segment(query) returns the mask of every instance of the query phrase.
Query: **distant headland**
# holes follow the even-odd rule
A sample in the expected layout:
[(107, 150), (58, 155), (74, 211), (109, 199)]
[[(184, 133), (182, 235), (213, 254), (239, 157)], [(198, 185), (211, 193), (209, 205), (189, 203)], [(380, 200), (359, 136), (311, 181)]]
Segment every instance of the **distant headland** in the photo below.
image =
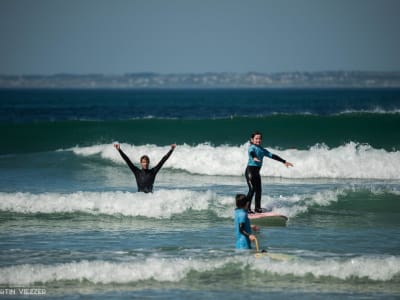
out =
[(71, 74), (63, 73), (51, 75), (0, 75), (0, 88), (86, 88), (90, 89), (101, 88), (116, 88), (120, 89), (129, 88), (133, 89), (138, 88), (400, 88), (400, 72), (333, 71), (323, 72), (299, 72), (265, 73), (254, 72), (242, 73), (219, 72), (176, 74), (162, 74), (145, 72), (139, 73), (129, 73), (121, 75), (89, 74)]

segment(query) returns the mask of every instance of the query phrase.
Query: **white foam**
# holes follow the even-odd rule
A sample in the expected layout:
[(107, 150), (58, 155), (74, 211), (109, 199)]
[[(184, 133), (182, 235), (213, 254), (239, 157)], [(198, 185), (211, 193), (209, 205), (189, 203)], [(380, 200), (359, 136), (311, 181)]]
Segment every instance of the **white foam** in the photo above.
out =
[(66, 194), (56, 193), (44, 193), (40, 194), (24, 193), (0, 193), (0, 210), (22, 213), (68, 213), (77, 212), (93, 214), (122, 215), (125, 216), (142, 216), (158, 218), (168, 218), (175, 214), (183, 213), (188, 210), (207, 210), (215, 195), (210, 192), (197, 192), (186, 190), (160, 190), (151, 194), (123, 192), (78, 192)]
[(44, 282), (66, 280), (79, 280), (77, 281), (87, 280), (94, 283), (112, 283), (110, 282), (123, 283), (153, 279), (159, 281), (178, 281), (185, 276), (185, 264), (178, 259), (168, 262), (161, 260), (149, 259), (143, 263), (138, 262), (130, 263), (118, 263), (99, 261), (86, 261), (76, 262), (54, 265), (23, 265), (1, 269), (0, 274), (2, 284), (20, 284), (25, 285), (37, 282)]
[(296, 167), (281, 173), (283, 177), (290, 171), (290, 177), (297, 178), (346, 178), (377, 179), (400, 179), (400, 174), (397, 169), (400, 167), (400, 151), (391, 152), (381, 149), (375, 149), (368, 145), (362, 145), (351, 142), (345, 145), (331, 149), (324, 145), (317, 145), (306, 151), (288, 151), (287, 156), (293, 156), (293, 161)]
[(271, 208), (274, 213), (282, 214), (288, 217), (294, 217), (302, 213), (306, 213), (311, 207), (319, 206), (326, 207), (337, 202), (342, 198), (344, 198), (351, 193), (366, 192), (376, 195), (385, 194), (400, 195), (400, 191), (395, 188), (385, 188), (373, 186), (368, 187), (364, 186), (359, 187), (353, 186), (322, 190), (312, 193), (273, 196), (263, 196), (262, 201), (264, 207)]
[(400, 258), (395, 256), (375, 257), (362, 256), (350, 259), (331, 258), (322, 260), (300, 259), (295, 259), (287, 261), (275, 261), (265, 257), (258, 259), (251, 255), (242, 255), (238, 256), (202, 258), (173, 258), (151, 257), (128, 262), (86, 261), (65, 263), (53, 265), (29, 264), (0, 268), (0, 284), (7, 285), (26, 285), (56, 281), (71, 280), (81, 281), (86, 280), (95, 284), (124, 283), (152, 280), (163, 282), (179, 282), (188, 276), (191, 271), (202, 273), (212, 271), (226, 267), (232, 272), (232, 267), (237, 268), (238, 272), (247, 267), (252, 270), (267, 274), (274, 274), (279, 276), (290, 275), (301, 277), (311, 275), (317, 278), (324, 277), (331, 277), (342, 280), (353, 278), (365, 278), (375, 281), (389, 281), (400, 274)]
[[(218, 195), (210, 191), (200, 192), (185, 190), (159, 190), (152, 194), (124, 192), (77, 192), (65, 194), (59, 193), (43, 193), (39, 194), (25, 193), (0, 193), (0, 211), (7, 211), (27, 214), (44, 213), (48, 214), (55, 213), (72, 213), (77, 212), (81, 213), (148, 217), (157, 218), (169, 218), (175, 214), (181, 214), (189, 210), (200, 211), (212, 210), (221, 218), (233, 218), (234, 200), (234, 195), (230, 196)], [(337, 194), (331, 194), (328, 190), (327, 194), (315, 195), (295, 195), (287, 197), (266, 197), (263, 201), (266, 205), (275, 207), (273, 211), (293, 217), (299, 213), (307, 211), (309, 206), (316, 204), (319, 197), (323, 198), (327, 205), (332, 201), (337, 201)]]
[(271, 210), (276, 213), (282, 214), (288, 217), (294, 217), (302, 213), (306, 213), (310, 207), (317, 206), (328, 206), (338, 201), (340, 196), (347, 195), (348, 191), (344, 189), (337, 189), (335, 190), (327, 190), (319, 191), (313, 194), (296, 194), (288, 196), (283, 196), (281, 195), (277, 197), (267, 196), (263, 198), (262, 202), (265, 206), (274, 208)]
[(265, 272), (270, 272), (279, 275), (292, 275), (300, 277), (311, 275), (317, 278), (324, 277), (331, 277), (343, 280), (354, 278), (367, 278), (376, 281), (388, 281), (400, 274), (400, 258), (396, 256), (377, 257), (367, 256), (362, 256), (349, 259), (331, 258), (320, 260), (298, 260), (276, 263), (272, 263), (268, 265), (262, 264), (254, 264), (252, 267), (253, 269)]
[[(81, 213), (147, 217), (164, 219), (169, 218), (173, 215), (185, 213), (190, 210), (197, 211), (213, 211), (219, 218), (233, 218), (233, 211), (235, 207), (234, 195), (221, 195), (209, 190), (203, 192), (180, 189), (173, 190), (159, 190), (151, 194), (124, 192), (119, 191), (113, 192), (89, 192), (59, 193), (43, 193), (39, 194), (25, 193), (8, 193), (0, 192), (0, 211), (7, 211), (26, 214), (43, 213), (72, 213), (77, 212)], [(274, 212), (290, 217), (294, 217), (302, 213), (306, 213), (310, 207), (321, 206), (328, 206), (338, 201), (341, 197), (345, 198), (350, 193), (366, 190), (366, 187), (344, 187), (340, 188), (322, 190), (312, 193), (272, 196), (264, 195), (262, 199), (263, 207), (270, 208)], [(375, 194), (388, 193), (399, 196), (400, 191), (395, 189), (384, 189), (371, 186), (367, 191)]]
[[(287, 168), (280, 163), (264, 157), (264, 164), (260, 174), (264, 176), (291, 178), (349, 178), (372, 179), (400, 179), (400, 151), (394, 151), (390, 152), (383, 149), (375, 149), (368, 145), (362, 145), (351, 142), (345, 145), (331, 149), (324, 145), (316, 145), (307, 150), (288, 149), (284, 150), (268, 149), (272, 152), (293, 163), (294, 168)], [(248, 143), (240, 146), (219, 146), (215, 147), (208, 144), (200, 144), (195, 146), (179, 145), (164, 166), (166, 168), (185, 171), (193, 174), (212, 175), (222, 175), (243, 176), (247, 161), (247, 155)], [(144, 153), (150, 156), (153, 164), (157, 163), (170, 148), (151, 145), (137, 146), (125, 144), (120, 146), (135, 164)], [(76, 147), (71, 149), (76, 155), (88, 156), (97, 154), (103, 158), (121, 164), (125, 164), (117, 151), (110, 145), (97, 145), (89, 147)]]
[(345, 110), (341, 112), (337, 113), (337, 115), (346, 114), (358, 114), (356, 113), (365, 114), (398, 114), (400, 113), (400, 109), (396, 108), (392, 109), (385, 109), (378, 106), (377, 107), (370, 109), (352, 110)]

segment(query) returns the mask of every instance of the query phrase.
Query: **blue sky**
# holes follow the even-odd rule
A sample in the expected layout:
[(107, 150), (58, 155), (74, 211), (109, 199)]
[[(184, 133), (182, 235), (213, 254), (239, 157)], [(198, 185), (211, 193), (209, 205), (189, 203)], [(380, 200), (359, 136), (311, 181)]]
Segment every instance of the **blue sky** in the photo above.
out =
[(0, 74), (44, 74), (67, 73), (85, 74), (90, 73), (121, 74), (133, 72), (182, 73), (225, 72), (268, 72), (346, 70), (375, 71), (400, 71), (400, 0), (249, 0), (243, 1), (229, 0), (125, 0), (0, 0)]

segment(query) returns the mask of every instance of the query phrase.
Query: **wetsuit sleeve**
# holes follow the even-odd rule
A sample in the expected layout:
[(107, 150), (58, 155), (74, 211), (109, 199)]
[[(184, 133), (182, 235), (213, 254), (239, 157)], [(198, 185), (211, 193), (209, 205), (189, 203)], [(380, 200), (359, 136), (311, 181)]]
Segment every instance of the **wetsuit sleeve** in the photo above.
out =
[(242, 223), (239, 224), (239, 229), (240, 233), (248, 237), (249, 237), (251, 233), (246, 232), (245, 227), (245, 223), (240, 222)]
[(286, 163), (286, 160), (283, 159), (277, 155), (274, 154), (273, 153), (271, 158), (275, 160), (279, 161), (283, 163)]
[(269, 157), (270, 158), (283, 163), (286, 163), (286, 161), (279, 156), (270, 152), (266, 149), (264, 149), (264, 155)]
[(169, 151), (160, 161), (153, 169), (155, 174), (160, 170), (164, 163), (165, 163), (172, 153), (174, 149), (170, 149)]
[(136, 174), (139, 170), (130, 160), (126, 154), (120, 149), (118, 150), (121, 156), (127, 164), (133, 173)]

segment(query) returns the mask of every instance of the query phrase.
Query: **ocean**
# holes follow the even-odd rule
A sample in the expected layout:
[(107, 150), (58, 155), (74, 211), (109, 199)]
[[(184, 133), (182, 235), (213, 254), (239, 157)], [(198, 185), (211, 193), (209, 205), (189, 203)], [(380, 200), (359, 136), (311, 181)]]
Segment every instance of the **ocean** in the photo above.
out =
[[(0, 89), (0, 128), (2, 135), (0, 151), (0, 299), (216, 299), (400, 299), (400, 89), (164, 89), (120, 90)], [(256, 234), (260, 247), (270, 253), (280, 254), (286, 259), (274, 259), (269, 255), (256, 256), (254, 251), (235, 251), (234, 220), (235, 194), (248, 192), (244, 176), (250, 135), (254, 131), (262, 131), (264, 148), (295, 164), (293, 168), (287, 168), (279, 162), (265, 158), (262, 170), (262, 206), (271, 211), (286, 215), (289, 219), (285, 226), (265, 225)], [(117, 142), (136, 165), (143, 154), (147, 154), (154, 166), (175, 142), (177, 147), (157, 176), (153, 194), (137, 193), (133, 175), (114, 147)]]

